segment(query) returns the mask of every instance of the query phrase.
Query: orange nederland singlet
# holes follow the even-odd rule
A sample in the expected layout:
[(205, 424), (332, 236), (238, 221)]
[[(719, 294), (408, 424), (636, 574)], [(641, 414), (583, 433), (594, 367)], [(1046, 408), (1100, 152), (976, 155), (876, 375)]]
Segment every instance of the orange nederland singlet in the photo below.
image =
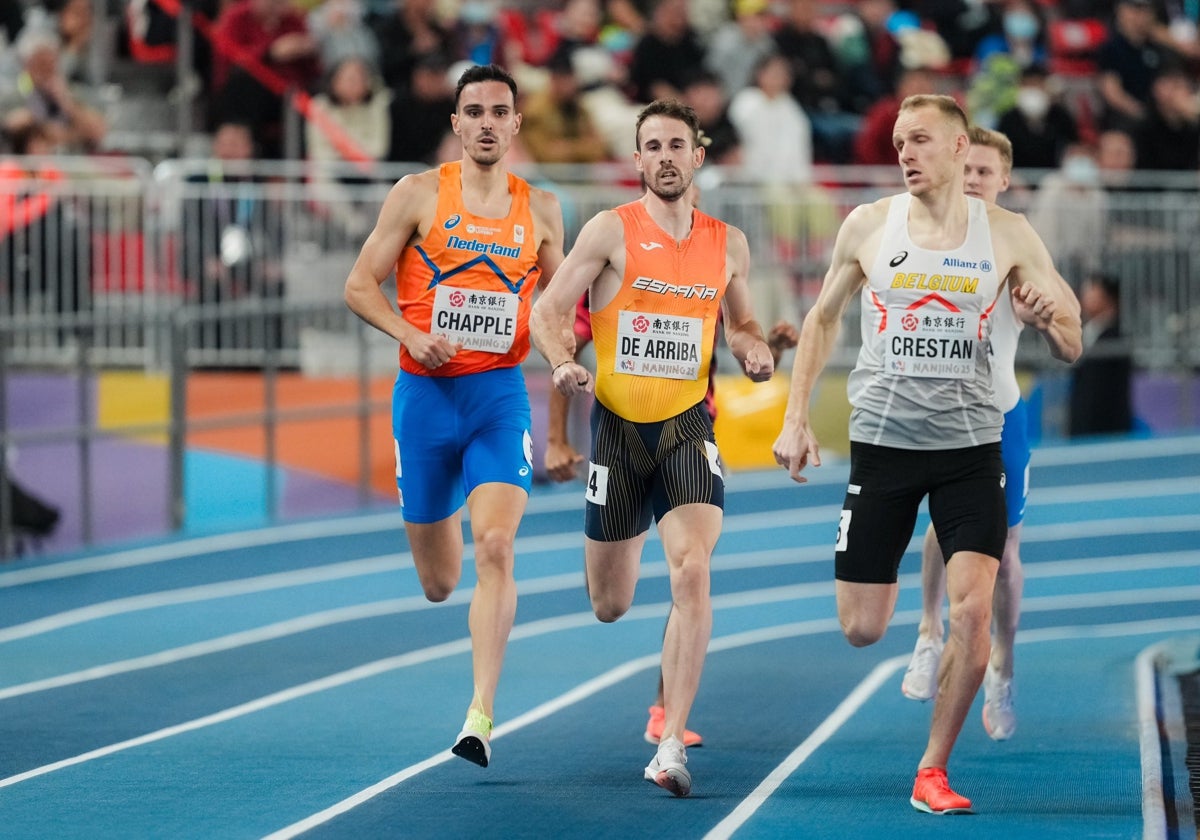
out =
[(508, 186), (512, 201), (508, 215), (500, 219), (479, 218), (466, 211), (461, 194), (461, 162), (450, 163), (440, 166), (436, 215), (428, 234), (419, 244), (406, 246), (397, 263), (397, 298), (402, 316), (416, 327), (464, 346), (461, 351), (435, 372), (418, 363), (402, 344), (400, 351), (400, 368), (416, 375), (454, 376), (519, 365), (527, 356), (530, 348), (528, 323), (532, 296), (540, 275), (537, 250), (538, 241), (530, 205), (530, 187), (523, 179), (508, 173)]
[(727, 225), (694, 209), (691, 234), (678, 244), (653, 221), (639, 200), (615, 208), (624, 225), (626, 264), (621, 286), (613, 300), (592, 314), (593, 334), (597, 358), (596, 398), (607, 408), (632, 422), (657, 422), (679, 414), (704, 400), (719, 309), (727, 284), (726, 263)]

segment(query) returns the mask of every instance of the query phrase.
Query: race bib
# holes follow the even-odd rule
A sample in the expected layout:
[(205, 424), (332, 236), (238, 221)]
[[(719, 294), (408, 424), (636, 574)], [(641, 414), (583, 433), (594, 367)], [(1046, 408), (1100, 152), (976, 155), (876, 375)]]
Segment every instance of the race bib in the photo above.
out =
[(975, 374), (978, 315), (959, 312), (923, 313), (897, 307), (888, 309), (883, 360), (885, 374), (924, 378), (971, 379)]
[(699, 317), (670, 316), (621, 310), (618, 314), (617, 344), (613, 370), (618, 373), (686, 380), (698, 379), (701, 366), (701, 353), (703, 322)]
[(442, 283), (436, 287), (430, 330), (431, 334), (443, 337), (452, 343), (460, 344), (466, 349), (501, 354), (505, 353), (512, 347), (515, 337), (520, 300), (517, 295), (509, 293), (456, 288)]

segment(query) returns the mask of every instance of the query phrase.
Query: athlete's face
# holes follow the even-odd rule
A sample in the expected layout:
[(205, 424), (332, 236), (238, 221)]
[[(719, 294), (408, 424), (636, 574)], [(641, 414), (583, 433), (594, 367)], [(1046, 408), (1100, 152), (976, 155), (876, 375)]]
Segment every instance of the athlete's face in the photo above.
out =
[(695, 169), (702, 164), (704, 157), (704, 148), (696, 145), (690, 128), (682, 120), (655, 114), (644, 121), (638, 135), (639, 149), (635, 154), (635, 164), (649, 190), (665, 201), (677, 201), (687, 195), (692, 184)]
[(996, 203), (998, 195), (1008, 189), (1010, 178), (999, 151), (991, 146), (973, 145), (967, 151), (964, 178), (964, 190), (967, 194), (981, 199), (989, 203)]
[(464, 87), (459, 98), (458, 108), (451, 118), (453, 131), (461, 138), (464, 154), (480, 165), (492, 165), (501, 160), (511, 144), (512, 137), (519, 131), (522, 116), (516, 112), (511, 89), (502, 81), (488, 80), (469, 84)]
[(934, 106), (922, 106), (901, 111), (894, 126), (893, 141), (907, 189), (912, 195), (921, 195), (942, 187), (956, 184), (962, 176), (965, 156), (969, 143), (965, 129)]

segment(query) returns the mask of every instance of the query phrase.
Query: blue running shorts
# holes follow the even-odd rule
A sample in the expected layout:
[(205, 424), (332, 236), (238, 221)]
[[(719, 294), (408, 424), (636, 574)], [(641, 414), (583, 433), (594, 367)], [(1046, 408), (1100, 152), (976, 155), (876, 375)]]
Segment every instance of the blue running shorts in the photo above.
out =
[(453, 377), (420, 376), (400, 371), (394, 384), (392, 422), (395, 445), (397, 485), (405, 522), (434, 523), (453, 515), (478, 485), (496, 482), (516, 485), (529, 493), (532, 483), (531, 409), (524, 378), (520, 365)]
[(1023, 398), (1018, 400), (1014, 408), (1005, 414), (1001, 442), (1001, 451), (1006, 477), (1005, 490), (1007, 510), (1007, 524), (1010, 529), (1023, 521), (1029, 485), (1029, 470), (1031, 451), (1029, 442), (1027, 406)]

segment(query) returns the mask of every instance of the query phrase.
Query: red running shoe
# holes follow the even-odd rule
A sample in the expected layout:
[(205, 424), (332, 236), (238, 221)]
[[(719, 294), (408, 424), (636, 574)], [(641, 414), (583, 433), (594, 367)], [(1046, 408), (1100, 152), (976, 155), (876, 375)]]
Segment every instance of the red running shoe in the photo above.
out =
[(916, 810), (934, 814), (973, 814), (971, 800), (957, 794), (949, 786), (947, 775), (944, 768), (931, 767), (918, 770), (910, 802)]
[[(654, 705), (649, 708), (649, 718), (643, 738), (650, 744), (659, 744), (664, 728), (665, 710), (662, 706)], [(685, 730), (683, 738), (683, 745), (688, 748), (702, 746), (702, 736), (689, 730)]]

